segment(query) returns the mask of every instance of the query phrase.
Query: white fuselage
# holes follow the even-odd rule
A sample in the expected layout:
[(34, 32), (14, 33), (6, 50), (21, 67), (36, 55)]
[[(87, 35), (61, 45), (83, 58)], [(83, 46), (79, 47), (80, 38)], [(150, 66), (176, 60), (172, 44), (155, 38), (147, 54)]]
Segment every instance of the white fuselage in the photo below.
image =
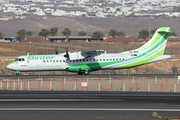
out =
[(58, 71), (63, 70), (68, 67), (71, 66), (83, 64), (98, 63), (117, 61), (123, 61), (128, 58), (129, 58), (130, 55), (129, 54), (121, 53), (110, 53), (108, 54), (102, 54), (98, 56), (94, 57), (89, 57), (84, 59), (74, 60), (66, 60), (68, 59), (64, 57), (64, 54), (54, 55), (37, 55), (21, 56), (17, 57), (20, 58), (24, 58), (25, 61), (17, 62), (9, 66), (12, 70), (13, 69), (21, 71), (47, 71), (45, 70), (54, 71)]

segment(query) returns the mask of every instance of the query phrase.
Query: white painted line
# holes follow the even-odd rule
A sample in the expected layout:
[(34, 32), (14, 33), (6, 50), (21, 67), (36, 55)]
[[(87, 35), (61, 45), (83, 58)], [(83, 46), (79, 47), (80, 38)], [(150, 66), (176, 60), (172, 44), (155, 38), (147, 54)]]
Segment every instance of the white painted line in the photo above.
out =
[(21, 110), (28, 111), (52, 111), (56, 110), (57, 112), (57, 110), (62, 111), (160, 111), (167, 112), (165, 111), (170, 112), (180, 112), (180, 109), (126, 109), (110, 108), (0, 108), (0, 111), (17, 111)]
[(22, 89), (22, 80), (21, 82), (21, 91)]
[(74, 91), (76, 91), (76, 82), (74, 82)]
[(125, 91), (125, 82), (123, 85), (123, 91)]
[(111, 83), (111, 75), (110, 77), (110, 85)]
[(50, 91), (51, 89), (51, 80), (50, 82)]
[(99, 83), (99, 92), (100, 90), (100, 81)]
[(28, 90), (30, 90), (29, 87), (29, 80), (28, 83)]
[(15, 89), (15, 80), (14, 82), (14, 91)]
[(70, 101), (76, 101), (74, 102), (81, 101), (79, 102), (87, 101), (91, 101), (89, 102), (94, 101), (99, 101), (97, 102), (106, 101), (125, 101), (120, 99), (115, 100), (109, 99), (0, 99), (0, 102), (18, 102), (22, 101), (29, 102), (33, 102), (46, 101), (48, 102), (53, 101), (65, 101), (63, 102)]
[(176, 84), (174, 84), (174, 92), (176, 92)]
[(134, 75), (133, 78), (132, 82), (134, 85)]
[(150, 84), (148, 84), (148, 92), (150, 92)]

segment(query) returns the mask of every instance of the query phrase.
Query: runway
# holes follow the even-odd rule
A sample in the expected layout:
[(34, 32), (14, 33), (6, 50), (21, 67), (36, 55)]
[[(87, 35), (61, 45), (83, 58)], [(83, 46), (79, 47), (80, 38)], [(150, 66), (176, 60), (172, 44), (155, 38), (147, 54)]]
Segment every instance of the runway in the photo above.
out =
[(135, 119), (141, 120), (146, 119), (151, 119), (147, 116), (151, 116), (154, 111), (160, 115), (164, 117), (180, 117), (180, 93), (160, 92), (120, 92), (100, 91), (102, 92), (96, 91), (6, 91), (0, 90), (0, 119), (4, 120), (13, 118), (18, 120), (22, 120), (26, 119), (29, 120), (33, 118), (47, 120), (51, 119), (56, 120), (61, 119), (65, 120), (76, 119), (84, 120), (85, 119), (93, 120), (104, 119), (108, 120), (111, 119), (115, 120), (124, 119), (132, 120)]
[[(46, 78), (50, 78), (55, 77), (53, 78), (64, 77), (71, 77), (84, 78), (88, 78), (86, 77), (93, 78), (99, 78), (97, 77), (104, 78), (109, 78), (110, 76), (113, 77), (119, 77), (124, 76), (125, 78), (125, 76), (129, 77), (131, 76), (138, 77), (142, 77), (146, 76), (144, 77), (155, 78), (157, 76), (159, 78), (166, 78), (168, 75), (168, 78), (177, 78), (179, 75), (180, 77), (180, 75), (168, 74), (101, 74), (85, 75), (79, 75), (73, 74), (70, 74), (66, 75), (41, 75), (41, 77)], [(0, 78), (10, 78), (15, 79), (19, 78), (24, 79), (29, 79), (31, 76), (32, 80), (34, 78), (39, 78), (39, 75), (20, 75), (18, 76), (14, 75), (1, 75)]]

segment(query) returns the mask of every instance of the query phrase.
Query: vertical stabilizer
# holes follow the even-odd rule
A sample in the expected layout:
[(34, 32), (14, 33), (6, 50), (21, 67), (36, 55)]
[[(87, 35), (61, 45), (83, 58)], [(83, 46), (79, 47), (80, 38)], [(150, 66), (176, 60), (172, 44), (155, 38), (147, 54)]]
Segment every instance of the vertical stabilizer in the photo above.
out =
[(171, 28), (169, 27), (160, 27), (162, 28), (158, 28), (154, 34), (152, 38), (153, 39), (151, 39), (141, 47), (137, 49), (140, 53), (143, 53), (149, 51), (151, 49), (157, 49), (158, 47), (158, 54), (162, 54), (163, 56), (166, 45), (169, 34)]

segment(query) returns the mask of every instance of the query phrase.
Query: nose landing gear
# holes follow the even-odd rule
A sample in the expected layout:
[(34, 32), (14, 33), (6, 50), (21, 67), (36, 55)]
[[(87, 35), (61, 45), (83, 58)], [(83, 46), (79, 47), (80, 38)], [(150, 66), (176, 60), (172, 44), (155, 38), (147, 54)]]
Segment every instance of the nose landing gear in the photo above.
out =
[(16, 76), (19, 76), (20, 75), (20, 71), (16, 71)]
[(19, 73), (16, 73), (16, 76), (19, 76)]

